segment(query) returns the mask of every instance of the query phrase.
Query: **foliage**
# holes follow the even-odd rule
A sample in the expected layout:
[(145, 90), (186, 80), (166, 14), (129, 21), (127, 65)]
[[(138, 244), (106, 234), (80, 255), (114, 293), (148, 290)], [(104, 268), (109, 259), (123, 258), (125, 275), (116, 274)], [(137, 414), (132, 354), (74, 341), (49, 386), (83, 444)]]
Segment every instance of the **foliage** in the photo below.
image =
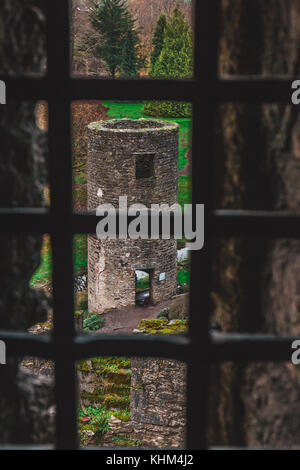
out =
[(150, 285), (149, 280), (149, 274), (148, 276), (137, 280), (136, 289), (138, 290), (142, 290), (149, 289)]
[(179, 284), (189, 284), (190, 280), (190, 271), (188, 270), (180, 270), (177, 275), (177, 277)]
[(92, 430), (95, 434), (100, 435), (104, 435), (109, 429), (109, 422), (110, 414), (105, 407), (97, 407), (95, 408), (90, 406), (83, 410), (79, 410), (78, 414), (82, 421), (84, 424), (84, 418), (91, 418), (88, 420), (88, 424), (81, 426), (81, 430), (86, 430), (84, 429)]
[(151, 55), (151, 63), (150, 74), (148, 75), (152, 76), (154, 72), (154, 68), (157, 61), (163, 48), (164, 34), (167, 20), (165, 15), (161, 14), (158, 20), (154, 33), (153, 37), (152, 44), (153, 49)]
[(161, 310), (157, 316), (158, 319), (162, 319), (164, 318), (168, 319), (168, 317), (170, 309), (169, 308), (165, 308)]
[(91, 313), (83, 322), (84, 330), (84, 331), (88, 332), (90, 331), (94, 331), (98, 330), (104, 326), (104, 320), (100, 315)]
[(132, 447), (138, 447), (142, 445), (142, 442), (139, 440), (133, 440), (129, 435), (125, 434), (121, 435), (112, 436), (112, 441), (113, 441), (115, 445), (121, 446)]
[(113, 357), (100, 357), (92, 359), (91, 360), (94, 370), (100, 369), (100, 370), (113, 372), (117, 372), (121, 369), (130, 369), (131, 365), (131, 362), (129, 358), (112, 356)]
[(136, 33), (132, 30), (128, 30), (126, 34), (122, 50), (120, 73), (121, 78), (139, 78), (139, 70), (146, 66), (146, 58), (142, 53), (140, 49)]
[(112, 410), (111, 415), (120, 420), (124, 422), (126, 422), (130, 421), (131, 417), (131, 414), (129, 410), (116, 410), (118, 411), (113, 411)]
[[(128, 8), (126, 0), (103, 0), (100, 2), (94, 1), (90, 16), (90, 20), (94, 30), (98, 33), (101, 38), (101, 43), (97, 46), (96, 51), (97, 55), (106, 62), (112, 77), (114, 78), (118, 70), (122, 69), (122, 53), (124, 49), (124, 44), (125, 40), (132, 41), (133, 49), (139, 48), (140, 43), (138, 33), (135, 26), (135, 21)], [(141, 65), (136, 54), (136, 67), (140, 69)], [(128, 37), (129, 30), (131, 33), (131, 38)], [(128, 42), (126, 47), (130, 47)], [(133, 60), (132, 54), (130, 59)]]
[(173, 15), (167, 23), (165, 27), (163, 47), (155, 65), (154, 71), (156, 78), (191, 78), (193, 71), (193, 56), (192, 35), (190, 27), (184, 17), (183, 13), (177, 8), (176, 8)]
[[(154, 78), (166, 78), (170, 79), (187, 78), (191, 78), (193, 71), (193, 55), (192, 34), (191, 29), (182, 12), (177, 8), (175, 8), (173, 15), (167, 22), (165, 26), (163, 46), (159, 56), (155, 62), (151, 76)], [(187, 117), (191, 115), (192, 111), (191, 103), (168, 101), (152, 101), (144, 104), (144, 113), (151, 116), (180, 117)]]
[(134, 36), (132, 30), (128, 30), (126, 34), (122, 50), (121, 65), (121, 71), (120, 76), (124, 78), (137, 78), (139, 74), (138, 73), (138, 58), (136, 49), (135, 45)]

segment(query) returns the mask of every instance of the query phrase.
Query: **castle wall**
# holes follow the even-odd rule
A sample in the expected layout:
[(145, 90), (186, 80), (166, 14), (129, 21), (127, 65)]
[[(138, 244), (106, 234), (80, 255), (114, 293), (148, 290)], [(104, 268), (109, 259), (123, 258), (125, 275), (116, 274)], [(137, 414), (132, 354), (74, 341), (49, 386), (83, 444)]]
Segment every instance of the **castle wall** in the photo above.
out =
[(149, 446), (159, 448), (185, 448), (186, 420), (186, 364), (173, 360), (141, 358), (131, 358), (132, 377), (131, 382), (131, 419), (132, 427), (135, 437), (141, 440), (144, 446)]

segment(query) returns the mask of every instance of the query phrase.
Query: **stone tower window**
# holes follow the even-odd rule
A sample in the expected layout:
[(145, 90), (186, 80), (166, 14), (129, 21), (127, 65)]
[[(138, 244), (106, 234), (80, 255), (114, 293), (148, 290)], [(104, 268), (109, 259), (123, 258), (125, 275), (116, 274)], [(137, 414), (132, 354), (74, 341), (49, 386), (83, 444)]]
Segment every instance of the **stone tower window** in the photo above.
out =
[(154, 177), (154, 153), (144, 153), (142, 154), (136, 154), (136, 179), (145, 179), (149, 178)]

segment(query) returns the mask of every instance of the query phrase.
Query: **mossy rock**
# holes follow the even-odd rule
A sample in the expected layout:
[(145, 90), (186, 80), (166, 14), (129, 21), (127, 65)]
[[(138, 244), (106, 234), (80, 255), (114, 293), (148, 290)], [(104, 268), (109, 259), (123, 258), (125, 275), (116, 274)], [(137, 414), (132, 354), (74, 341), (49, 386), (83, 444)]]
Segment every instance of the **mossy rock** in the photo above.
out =
[(169, 312), (169, 308), (163, 308), (165, 309), (161, 310), (157, 316), (158, 319), (168, 319)]
[(103, 393), (99, 393), (98, 389), (97, 391), (91, 392), (82, 392), (80, 395), (82, 400), (88, 400), (92, 403), (95, 403), (97, 406), (104, 403), (105, 396)]
[(140, 322), (137, 328), (140, 332), (147, 334), (174, 334), (183, 333), (187, 331), (187, 320), (173, 320), (169, 321), (168, 319), (145, 319)]
[(120, 397), (121, 396), (111, 395), (106, 395), (104, 400), (104, 404), (108, 409), (111, 408), (123, 410), (128, 409), (129, 411), (130, 405), (130, 400), (128, 396)]
[(119, 447), (140, 447), (142, 444), (143, 443), (139, 440), (132, 439), (129, 435), (125, 434), (125, 435), (120, 434), (112, 437), (113, 444)]
[(122, 370), (125, 369), (130, 369), (131, 365), (131, 362), (129, 358), (123, 357), (100, 357), (96, 358), (90, 359), (94, 370), (96, 369), (100, 369), (104, 371), (108, 371), (110, 370), (116, 372), (120, 369)]
[(187, 318), (188, 318), (189, 310), (189, 294), (185, 293), (174, 298), (170, 305), (168, 318), (171, 320), (174, 319), (178, 319), (183, 320)]
[(107, 379), (110, 381), (108, 382), (112, 382), (117, 385), (123, 384), (130, 385), (131, 381), (131, 370), (123, 370), (121, 369), (117, 372), (115, 372), (111, 371), (107, 372)]
[(104, 387), (106, 393), (112, 393), (119, 396), (128, 396), (130, 393), (130, 385), (125, 384), (105, 383)]
[(116, 373), (117, 375), (120, 370), (122, 375), (126, 371), (125, 373), (130, 373), (131, 363), (130, 359), (125, 357), (97, 357), (95, 358), (78, 361), (77, 366), (78, 370), (82, 371), (86, 371), (95, 372), (99, 374), (103, 374), (103, 376), (108, 376), (108, 374), (112, 373), (113, 378)]

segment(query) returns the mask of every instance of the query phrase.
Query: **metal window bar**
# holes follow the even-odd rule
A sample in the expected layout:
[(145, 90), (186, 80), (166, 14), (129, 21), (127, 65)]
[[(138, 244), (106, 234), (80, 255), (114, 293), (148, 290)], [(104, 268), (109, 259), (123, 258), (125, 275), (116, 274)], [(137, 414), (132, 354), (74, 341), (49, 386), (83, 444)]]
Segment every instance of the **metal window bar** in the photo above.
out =
[[(78, 449), (76, 414), (77, 408), (77, 393), (75, 361), (98, 355), (127, 355), (171, 358), (186, 361), (188, 366), (187, 395), (187, 450), (206, 449), (208, 378), (209, 365), (214, 362), (249, 360), (281, 361), (290, 359), (290, 346), (295, 337), (276, 337), (265, 335), (209, 333), (209, 304), (211, 255), (210, 244), (213, 236), (274, 237), (300, 238), (300, 215), (280, 212), (234, 211), (212, 211), (212, 165), (214, 153), (213, 138), (214, 117), (217, 104), (224, 101), (265, 102), (290, 102), (290, 84), (294, 78), (233, 77), (220, 79), (217, 75), (217, 60), (219, 0), (195, 0), (195, 77), (190, 80), (146, 80), (76, 79), (70, 77), (69, 62), (69, 0), (52, 0), (47, 2), (48, 71), (46, 78), (0, 77), (7, 84), (8, 98), (20, 100), (47, 100), (49, 104), (49, 130), (51, 209), (0, 209), (0, 232), (5, 233), (18, 233), (21, 226), (23, 232), (51, 233), (53, 254), (53, 275), (54, 327), (53, 335), (39, 337), (27, 333), (0, 331), (0, 338), (6, 342), (8, 355), (20, 356), (29, 355), (55, 360), (56, 396), (57, 413), (56, 420), (56, 449)], [(72, 167), (70, 106), (74, 99), (166, 99), (192, 102), (194, 106), (193, 133), (193, 203), (206, 203), (205, 230), (205, 248), (192, 254), (192, 271), (190, 317), (190, 327), (188, 335), (180, 337), (142, 338), (127, 336), (94, 335), (90, 337), (75, 335), (73, 317), (73, 276), (72, 243), (74, 233), (94, 233), (98, 218), (93, 214), (72, 214)]]

